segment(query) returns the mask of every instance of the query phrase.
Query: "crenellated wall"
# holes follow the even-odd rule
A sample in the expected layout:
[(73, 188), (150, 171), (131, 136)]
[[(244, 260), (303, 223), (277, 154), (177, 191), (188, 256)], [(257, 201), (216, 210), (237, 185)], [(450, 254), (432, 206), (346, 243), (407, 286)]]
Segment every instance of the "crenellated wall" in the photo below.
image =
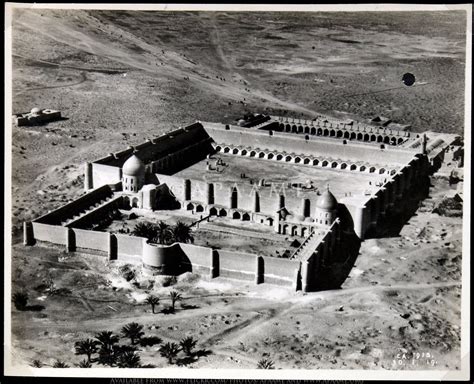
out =
[(97, 203), (103, 202), (113, 196), (111, 188), (106, 185), (97, 188), (69, 203), (34, 220), (37, 223), (46, 223), (55, 225), (59, 225), (79, 214), (88, 210)]
[(378, 163), (388, 165), (402, 165), (412, 157), (418, 151), (416, 150), (384, 145), (383, 149), (380, 145), (353, 142), (347, 143), (320, 137), (316, 137), (305, 135), (295, 135), (290, 133), (280, 132), (269, 132), (258, 130), (251, 130), (232, 125), (227, 129), (222, 124), (210, 123), (203, 123), (204, 128), (212, 138), (216, 144), (221, 146), (230, 145), (236, 147), (248, 148), (256, 150), (271, 151), (288, 154), (303, 155), (325, 156), (330, 158), (337, 155), (338, 158), (350, 161), (362, 161), (370, 163)]
[(383, 142), (389, 144), (400, 144), (412, 138), (411, 132), (383, 127), (369, 125), (358, 122), (337, 121), (333, 119), (329, 119), (323, 117), (312, 120), (299, 119), (286, 117), (272, 116), (272, 120), (278, 123), (278, 129), (286, 132), (297, 133), (303, 133), (321, 136), (328, 136), (338, 138), (344, 138), (365, 141)]
[(141, 264), (155, 273), (171, 275), (188, 271), (203, 273), (212, 278), (220, 276), (253, 281), (259, 284), (264, 282), (269, 283), (297, 287), (298, 272), (300, 268), (300, 261), (266, 257), (234, 251), (216, 249), (188, 244), (177, 243), (167, 246), (151, 244), (145, 238), (119, 234), (114, 234), (33, 222), (32, 226), (31, 237), (26, 244), (31, 245), (36, 241), (47, 242), (65, 246), (67, 251), (96, 251), (101, 255), (107, 256), (109, 260), (117, 260), (137, 264)]

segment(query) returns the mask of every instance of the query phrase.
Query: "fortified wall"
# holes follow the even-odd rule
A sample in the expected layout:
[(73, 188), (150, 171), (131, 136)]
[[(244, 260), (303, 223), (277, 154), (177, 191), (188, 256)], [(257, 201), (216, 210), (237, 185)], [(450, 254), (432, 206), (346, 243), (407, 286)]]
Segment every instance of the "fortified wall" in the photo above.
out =
[[(273, 117), (251, 127), (197, 122), (85, 165), (85, 195), (29, 223), (24, 224), (24, 245), (47, 242), (64, 246), (67, 251), (92, 252), (110, 259), (141, 264), (154, 273), (175, 274), (185, 271), (207, 272), (211, 278), (220, 276), (286, 285), (306, 291), (317, 289), (320, 279), (341, 248), (341, 234), (353, 231), (361, 241), (398, 202), (402, 202), (415, 190), (423, 187), (435, 160), (441, 157), (451, 138), (430, 138), (429, 144), (425, 135), (415, 138), (408, 132), (397, 132), (383, 128), (339, 125), (323, 122), (278, 120)], [(171, 195), (181, 209), (204, 215), (227, 217), (232, 220), (252, 221), (270, 226), (278, 233), (303, 238), (301, 245), (289, 259), (276, 258), (180, 243), (164, 246), (149, 243), (143, 238), (94, 230), (101, 221), (110, 219), (120, 209), (138, 206), (143, 209), (158, 210), (162, 208), (152, 199), (161, 194)], [(338, 200), (321, 184), (284, 182), (281, 190), (262, 179), (255, 182), (245, 176), (225, 175), (212, 167), (224, 167), (219, 154), (254, 161), (295, 169), (309, 175), (322, 171), (339, 180)], [(358, 190), (351, 184), (345, 185), (344, 180), (365, 178)]]

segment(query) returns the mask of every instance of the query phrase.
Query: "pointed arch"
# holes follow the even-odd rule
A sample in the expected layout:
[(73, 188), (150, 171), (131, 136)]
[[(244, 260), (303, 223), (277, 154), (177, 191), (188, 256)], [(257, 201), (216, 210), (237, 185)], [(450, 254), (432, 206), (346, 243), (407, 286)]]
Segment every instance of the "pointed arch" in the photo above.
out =
[(222, 217), (226, 217), (227, 215), (227, 211), (223, 208), (219, 210), (219, 216)]

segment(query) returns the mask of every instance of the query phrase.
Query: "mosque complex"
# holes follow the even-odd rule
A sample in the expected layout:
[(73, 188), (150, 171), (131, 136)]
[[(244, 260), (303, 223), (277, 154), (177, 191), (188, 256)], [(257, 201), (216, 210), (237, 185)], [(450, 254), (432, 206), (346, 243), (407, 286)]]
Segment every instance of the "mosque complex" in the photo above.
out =
[[(416, 133), (350, 121), (322, 118), (307, 120), (265, 115), (254, 115), (252, 119), (226, 124), (199, 121), (85, 164), (83, 196), (31, 222), (24, 222), (24, 245), (46, 242), (63, 245), (69, 251), (92, 252), (110, 259), (139, 264), (156, 274), (179, 274), (185, 271), (199, 272), (213, 278), (220, 276), (289, 286), (296, 290), (309, 291), (321, 289), (321, 281), (334, 280), (336, 286), (345, 279), (334, 270), (343, 270), (350, 265), (351, 254), (347, 250), (348, 239), (355, 238), (360, 242), (384, 224), (384, 218), (412, 198), (422, 199), (428, 195), (429, 177), (451, 155), (458, 162), (460, 136), (432, 132)], [(169, 209), (195, 216), (197, 223), (216, 217), (226, 220), (252, 223), (248, 230), (257, 226), (274, 233), (298, 240), (300, 244), (287, 258), (266, 256), (218, 248), (179, 243), (168, 245), (154, 244), (144, 238), (94, 229), (94, 224), (118, 210), (159, 213)]]

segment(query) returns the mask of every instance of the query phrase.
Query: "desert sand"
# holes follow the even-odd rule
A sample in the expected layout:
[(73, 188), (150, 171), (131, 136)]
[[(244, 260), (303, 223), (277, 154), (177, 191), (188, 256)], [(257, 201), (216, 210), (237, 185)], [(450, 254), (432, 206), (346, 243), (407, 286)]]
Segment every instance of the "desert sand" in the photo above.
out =
[[(110, 264), (95, 255), (67, 254), (60, 248), (23, 247), (20, 225), (83, 194), (83, 163), (197, 120), (231, 121), (250, 111), (309, 118), (324, 113), (367, 119), (380, 115), (412, 126), (414, 131), (431, 130), (462, 134), (463, 130), (465, 16), (458, 12), (393, 14), (375, 13), (308, 14), (240, 13), (181, 13), (56, 11), (16, 9), (13, 22), (13, 113), (27, 112), (34, 107), (59, 109), (66, 120), (35, 127), (12, 128), (12, 220), (13, 224), (12, 291), (26, 290), (37, 311), (12, 311), (12, 324), (14, 363), (27, 365), (36, 359), (49, 366), (59, 357), (72, 367), (83, 358), (74, 354), (74, 342), (103, 330), (119, 331), (132, 320), (144, 325), (146, 335), (177, 342), (187, 334), (197, 339), (202, 355), (187, 366), (198, 368), (255, 368), (260, 358), (272, 359), (276, 368), (401, 369), (460, 369), (460, 301), (462, 220), (432, 214), (430, 207), (442, 198), (449, 186), (445, 177), (434, 177), (430, 197), (398, 233), (364, 241), (353, 272), (339, 290), (304, 294), (266, 284), (260, 286), (221, 278), (210, 281), (204, 276), (184, 274), (171, 287), (163, 278), (147, 276), (137, 269), (136, 278), (128, 283), (118, 272), (119, 263)], [(141, 363), (161, 367), (170, 365), (158, 352), (159, 344), (141, 349)], [(159, 312), (168, 305), (170, 289), (183, 294), (175, 315)], [(403, 88), (400, 80), (404, 72), (413, 72), (419, 80), (418, 86)], [(143, 301), (150, 292), (162, 298), (156, 315)], [(44, 294), (44, 283), (51, 279), (57, 288), (69, 288), (55, 295)], [(397, 359), (399, 353), (424, 356), (416, 361)]]

